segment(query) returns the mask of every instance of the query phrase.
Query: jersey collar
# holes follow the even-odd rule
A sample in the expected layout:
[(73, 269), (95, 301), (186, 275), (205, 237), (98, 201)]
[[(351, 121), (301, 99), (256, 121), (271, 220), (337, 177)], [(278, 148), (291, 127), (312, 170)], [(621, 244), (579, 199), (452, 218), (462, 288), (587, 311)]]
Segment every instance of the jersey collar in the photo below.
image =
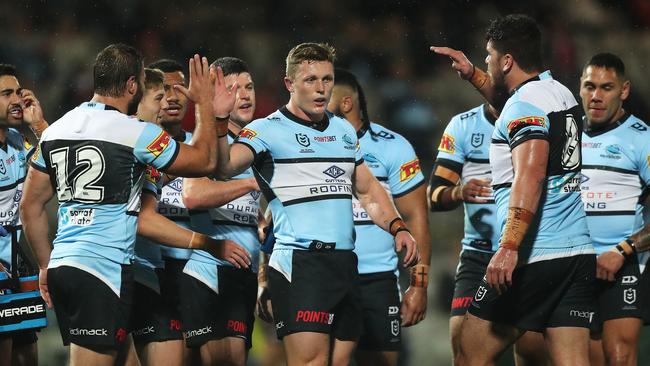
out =
[(593, 127), (589, 127), (586, 115), (583, 118), (584, 128), (584, 132), (590, 137), (594, 137), (603, 134), (616, 128), (626, 122), (631, 115), (631, 112), (625, 111), (624, 115), (616, 121), (609, 123), (603, 127), (597, 126)]
[(110, 105), (105, 104), (96, 102), (85, 102), (80, 105), (80, 107), (96, 109), (105, 110), (112, 110), (117, 111), (121, 113), (117, 108)]
[(526, 80), (513, 89), (509, 94), (511, 96), (517, 92), (521, 87), (530, 82), (535, 81), (539, 81), (539, 80), (552, 78), (551, 74), (549, 70), (547, 70), (531, 78)]
[(325, 131), (329, 125), (329, 117), (327, 111), (324, 115), (322, 120), (318, 122), (314, 122), (305, 120), (300, 118), (289, 111), (286, 105), (279, 109), (279, 110), (285, 117), (295, 122), (310, 128), (317, 130), (321, 132)]

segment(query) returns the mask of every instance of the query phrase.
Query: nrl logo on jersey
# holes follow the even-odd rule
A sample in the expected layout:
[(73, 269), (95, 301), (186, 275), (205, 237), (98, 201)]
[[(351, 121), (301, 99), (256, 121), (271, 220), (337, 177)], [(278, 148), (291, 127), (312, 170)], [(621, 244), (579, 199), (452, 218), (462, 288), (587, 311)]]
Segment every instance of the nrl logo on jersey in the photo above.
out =
[(182, 190), (182, 180), (178, 178), (176, 179), (175, 179), (167, 185), (171, 188), (178, 192), (181, 192)]
[(295, 136), (296, 140), (301, 146), (306, 147), (310, 146), (310, 140), (308, 135), (300, 133), (296, 133)]
[(484, 134), (482, 133), (473, 133), (471, 137), (471, 145), (476, 148), (480, 147), (483, 144), (484, 140)]

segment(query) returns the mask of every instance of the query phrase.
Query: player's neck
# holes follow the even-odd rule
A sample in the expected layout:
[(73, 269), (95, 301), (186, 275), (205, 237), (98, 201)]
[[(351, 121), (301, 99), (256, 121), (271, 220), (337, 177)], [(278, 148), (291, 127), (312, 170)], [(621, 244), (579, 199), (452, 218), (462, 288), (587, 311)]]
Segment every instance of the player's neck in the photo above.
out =
[(181, 139), (183, 132), (182, 127), (180, 122), (166, 123), (162, 120), (160, 126), (176, 140), (181, 140)]
[(541, 73), (538, 71), (526, 72), (518, 68), (511, 71), (506, 77), (504, 81), (506, 86), (509, 93), (512, 94), (515, 89), (516, 89), (525, 82), (539, 75)]
[(129, 100), (125, 97), (117, 97), (103, 96), (98, 94), (94, 94), (93, 99), (92, 97), (91, 102), (101, 103), (115, 108), (122, 113), (126, 114), (128, 109)]
[(241, 126), (237, 123), (231, 120), (230, 119), (228, 127), (230, 132), (235, 135), (237, 135), (243, 127), (244, 126)]
[(298, 106), (295, 106), (291, 99), (286, 106), (289, 111), (297, 117), (306, 121), (309, 121), (317, 123), (323, 120), (325, 113), (317, 114), (308, 114)]
[(360, 117), (358, 113), (349, 113), (344, 115), (344, 118), (351, 123), (351, 125), (356, 129), (354, 130), (359, 131), (363, 126), (363, 122)]
[(0, 145), (4, 145), (6, 144), (6, 140), (8, 128), (7, 126), (0, 126)]

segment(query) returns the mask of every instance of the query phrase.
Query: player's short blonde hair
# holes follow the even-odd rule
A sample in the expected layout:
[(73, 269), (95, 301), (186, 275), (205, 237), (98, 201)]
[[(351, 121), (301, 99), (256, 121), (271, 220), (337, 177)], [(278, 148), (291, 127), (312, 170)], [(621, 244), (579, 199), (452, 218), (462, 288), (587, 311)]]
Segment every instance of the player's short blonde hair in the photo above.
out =
[(300, 64), (304, 61), (330, 61), (333, 65), (336, 60), (336, 53), (335, 48), (326, 43), (303, 43), (296, 46), (290, 50), (286, 59), (286, 75), (289, 77), (293, 77), (299, 64)]

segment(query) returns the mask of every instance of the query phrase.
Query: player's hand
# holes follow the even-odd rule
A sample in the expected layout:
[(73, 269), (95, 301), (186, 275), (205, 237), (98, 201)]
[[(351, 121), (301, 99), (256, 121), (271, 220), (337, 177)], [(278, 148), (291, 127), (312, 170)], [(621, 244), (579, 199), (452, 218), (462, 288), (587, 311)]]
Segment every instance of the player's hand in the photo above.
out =
[(53, 308), (53, 304), (51, 300), (48, 288), (47, 273), (47, 268), (41, 268), (39, 271), (39, 288), (41, 296), (46, 303), (49, 309)]
[(625, 259), (623, 255), (617, 252), (612, 251), (608, 251), (603, 253), (597, 257), (597, 278), (600, 279), (610, 281), (615, 281), (616, 274), (620, 269), (624, 263)]
[(417, 246), (415, 240), (411, 234), (407, 231), (399, 231), (395, 236), (395, 243), (396, 251), (399, 252), (403, 249), (407, 250), (404, 256), (403, 263), (404, 267), (408, 267), (413, 265), (419, 261), (419, 254)]
[(461, 186), (462, 199), (464, 202), (483, 203), (487, 202), (492, 197), (492, 193), (491, 182), (489, 179), (477, 179), (473, 178)]
[(258, 283), (258, 291), (256, 309), (256, 313), (259, 318), (264, 321), (269, 323), (273, 323), (273, 316), (271, 298), (267, 283)]
[(227, 117), (233, 109), (235, 104), (237, 92), (239, 85), (236, 81), (231, 87), (226, 86), (225, 78), (221, 67), (211, 68), (215, 80), (214, 85), (213, 112), (215, 117)]
[(249, 267), (251, 263), (251, 256), (249, 252), (237, 243), (231, 240), (209, 240), (204, 249), (216, 258), (227, 261), (237, 268), (240, 269)]
[(199, 104), (204, 104), (211, 103), (214, 93), (210, 79), (210, 67), (206, 57), (200, 57), (197, 53), (189, 61), (189, 71), (190, 79), (188, 88), (180, 84), (174, 85), (174, 88), (186, 95), (192, 102)]
[(495, 287), (498, 293), (500, 294), (505, 291), (506, 288), (512, 284), (512, 274), (518, 262), (518, 251), (501, 247), (497, 251), (491, 259), (488, 265), (486, 273), (486, 281), (491, 287)]
[(461, 78), (466, 80), (470, 79), (474, 71), (474, 66), (468, 59), (463, 52), (447, 47), (443, 47), (431, 46), (429, 49), (437, 54), (449, 57), (452, 61), (452, 67), (458, 74)]
[(40, 103), (31, 90), (26, 89), (22, 89), (20, 94), (21, 102), (21, 106), (23, 110), (23, 121), (32, 126), (37, 123), (44, 122), (44, 118), (42, 109)]
[(404, 327), (408, 327), (416, 324), (425, 319), (427, 307), (427, 288), (415, 287), (411, 286), (406, 290), (402, 304), (401, 309), (402, 321), (401, 325)]

